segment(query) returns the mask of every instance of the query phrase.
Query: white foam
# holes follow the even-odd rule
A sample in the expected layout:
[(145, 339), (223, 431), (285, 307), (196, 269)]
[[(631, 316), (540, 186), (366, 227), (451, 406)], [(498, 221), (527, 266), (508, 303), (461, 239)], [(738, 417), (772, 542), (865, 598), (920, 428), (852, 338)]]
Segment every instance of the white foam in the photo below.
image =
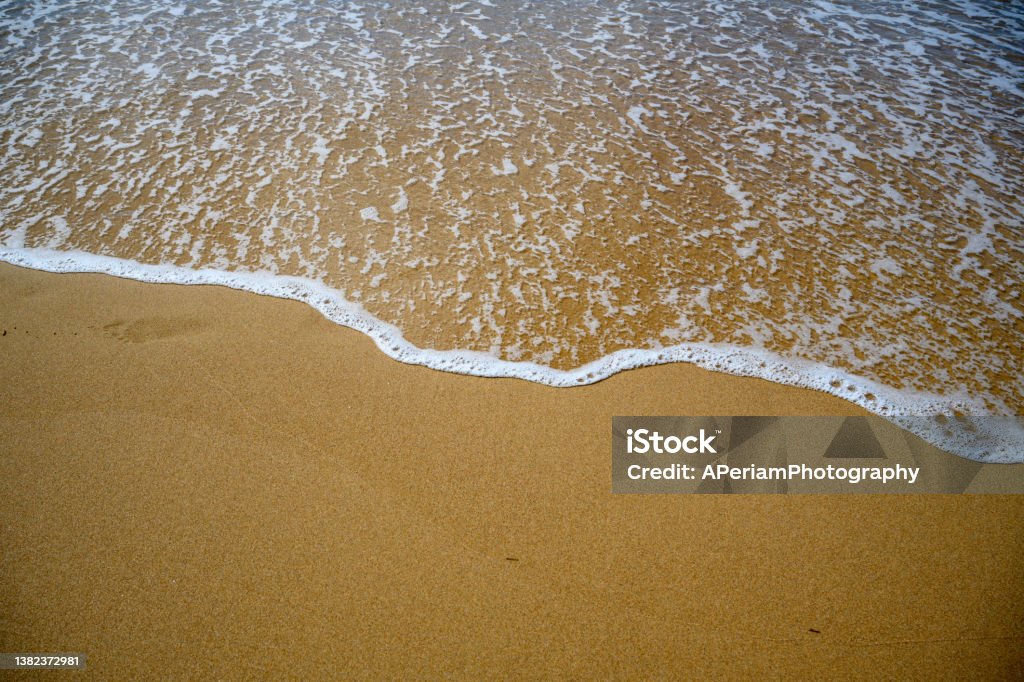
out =
[(400, 187), (398, 193), (396, 200), (391, 206), (391, 210), (396, 213), (400, 213), (406, 211), (409, 205), (408, 196), (405, 191), (404, 187)]
[(894, 388), (816, 363), (782, 356), (762, 349), (724, 344), (685, 343), (663, 348), (620, 350), (572, 370), (560, 370), (531, 362), (509, 361), (475, 351), (422, 349), (407, 341), (398, 328), (373, 316), (360, 305), (344, 298), (339, 292), (313, 280), (264, 272), (228, 272), (205, 268), (196, 270), (168, 265), (152, 265), (80, 252), (69, 252), (38, 248), (0, 248), (0, 261), (49, 272), (96, 272), (145, 282), (219, 285), (259, 294), (305, 302), (336, 323), (367, 334), (387, 356), (404, 363), (473, 376), (518, 378), (555, 387), (569, 387), (591, 384), (628, 369), (678, 362), (692, 363), (709, 370), (765, 379), (776, 383), (819, 390), (847, 400), (885, 418), (945, 450), (976, 461), (1006, 463), (1024, 461), (1024, 428), (1018, 419), (997, 423), (1001, 428), (976, 429), (991, 424), (986, 419), (966, 428), (954, 430), (955, 425), (920, 419), (925, 416), (958, 412), (969, 414), (981, 408), (967, 397), (959, 399)]
[(1009, 4), (964, 0), (905, 2), (882, 13), (844, 3), (735, 3), (725, 12), (718, 1), (640, 4), (598, 0), (588, 12), (565, 13), (552, 4), (501, 6), (466, 1), (457, 12), (432, 13), (414, 3), (328, 3), (313, 17), (294, 1), (178, 4), (146, 14), (125, 3), (100, 2), (89, 18), (60, 3), (25, 3), (0, 17), (11, 56), (0, 67), (0, 246), (89, 250), (147, 262), (172, 262), (224, 272), (259, 269), (324, 282), (432, 345), (491, 352), (498, 357), (566, 368), (597, 360), (618, 349), (710, 341), (769, 348), (888, 384), (971, 398), (987, 413), (1018, 412), (1024, 398), (1019, 331), (1024, 312), (1011, 296), (1022, 285), (1016, 235), (1024, 224), (1021, 121), (1014, 113), (1024, 70), (1016, 58), (1024, 35), (1024, 13)]
[(506, 157), (502, 161), (502, 167), (499, 168), (492, 166), (492, 171), (495, 176), (505, 176), (516, 175), (519, 171), (518, 167), (513, 162), (510, 158)]

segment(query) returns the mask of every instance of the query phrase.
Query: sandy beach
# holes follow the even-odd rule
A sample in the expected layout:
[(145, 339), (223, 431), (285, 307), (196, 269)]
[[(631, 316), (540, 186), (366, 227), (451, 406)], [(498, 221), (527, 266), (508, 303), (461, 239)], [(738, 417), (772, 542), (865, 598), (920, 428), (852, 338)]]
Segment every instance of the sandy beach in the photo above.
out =
[(360, 679), (1024, 679), (1024, 429), (1024, 224), (1024, 5), (975, 0), (892, 2), (507, 2), (103, 1), (84, 3), (7, 2), (0, 9), (0, 670), (22, 666), (11, 654), (84, 654), (83, 680)]
[(144, 284), (98, 275), (53, 275), (0, 264), (0, 547), (0, 651), (72, 651), (88, 655), (87, 679), (192, 678), (653, 678), (817, 676), (1008, 679), (1024, 676), (1024, 498), (1007, 496), (623, 496), (609, 492), (610, 416), (626, 414), (862, 414), (859, 408), (827, 395), (675, 365), (631, 371), (575, 390), (454, 375), (394, 362), (360, 334), (331, 324), (303, 304), (218, 288)]

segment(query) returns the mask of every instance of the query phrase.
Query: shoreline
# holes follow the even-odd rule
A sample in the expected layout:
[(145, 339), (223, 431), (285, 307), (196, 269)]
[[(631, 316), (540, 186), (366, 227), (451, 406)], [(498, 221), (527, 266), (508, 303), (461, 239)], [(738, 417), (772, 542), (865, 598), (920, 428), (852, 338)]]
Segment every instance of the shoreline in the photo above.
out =
[[(964, 458), (993, 463), (1012, 463), (1019, 458), (1024, 429), (987, 431), (976, 421), (972, 427), (949, 433), (945, 425), (905, 415), (975, 414), (970, 399), (938, 396), (919, 392), (898, 390), (835, 368), (798, 359), (788, 359), (760, 349), (718, 344), (685, 344), (653, 350), (629, 349), (615, 352), (571, 370), (559, 370), (527, 362), (506, 361), (473, 351), (422, 349), (407, 341), (399, 328), (381, 320), (333, 290), (313, 280), (265, 273), (230, 272), (165, 265), (148, 265), (122, 259), (79, 252), (66, 252), (35, 248), (0, 248), (0, 263), (47, 272), (66, 274), (103, 274), (146, 283), (196, 286), (213, 285), (270, 297), (302, 302), (331, 322), (367, 335), (384, 355), (399, 362), (457, 374), (487, 378), (515, 378), (559, 388), (577, 388), (602, 381), (619, 373), (646, 367), (685, 363), (711, 371), (825, 393), (886, 419), (935, 446)], [(980, 439), (974, 429), (981, 431)]]
[(331, 323), (304, 304), (217, 287), (156, 285), (93, 274), (59, 275), (0, 264), (3, 399), (0, 403), (0, 539), (5, 549), (0, 565), (0, 651), (67, 650), (87, 654), (87, 677), (406, 676), (492, 677), (505, 670), (524, 677), (763, 676), (877, 675), (879, 669), (907, 678), (1013, 677), (1024, 655), (1024, 497), (991, 495), (711, 496), (610, 494), (609, 425), (613, 414), (866, 414), (859, 407), (823, 393), (676, 364), (632, 370), (570, 392), (524, 381), (468, 377), (392, 362), (364, 335)]

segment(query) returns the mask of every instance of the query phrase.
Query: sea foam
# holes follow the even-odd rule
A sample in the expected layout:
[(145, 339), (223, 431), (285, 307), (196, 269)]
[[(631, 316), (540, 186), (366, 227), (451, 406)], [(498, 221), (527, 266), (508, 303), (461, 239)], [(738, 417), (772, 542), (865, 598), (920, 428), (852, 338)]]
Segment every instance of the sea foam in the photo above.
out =
[[(0, 7), (0, 241), (8, 260), (50, 269), (95, 269), (148, 280), (217, 283), (306, 301), (337, 322), (365, 331), (393, 358), (453, 371), (522, 378), (560, 386), (585, 384), (626, 368), (676, 361), (828, 391), (893, 419), (933, 414), (1014, 415), (1024, 414), (1024, 99), (1024, 9), (975, 0), (847, 2), (561, 0), (533, 3), (371, 1), (365, 2), (96, 0), (89, 2), (9, 3)], [(910, 428), (967, 456), (1024, 459), (1011, 428), (979, 423), (973, 442), (956, 425), (918, 421)]]
[(398, 327), (382, 321), (318, 281), (263, 272), (230, 272), (145, 264), (80, 252), (67, 252), (44, 249), (0, 249), (0, 260), (11, 264), (56, 273), (100, 273), (150, 283), (218, 285), (258, 294), (304, 302), (334, 322), (369, 336), (383, 353), (400, 362), (470, 376), (516, 378), (556, 387), (575, 387), (595, 383), (625, 370), (677, 362), (691, 363), (712, 371), (759, 378), (782, 384), (822, 391), (844, 399), (884, 417), (938, 447), (969, 459), (991, 463), (1021, 462), (1024, 430), (1021, 420), (947, 419), (945, 415), (970, 414), (979, 407), (966, 397), (959, 400), (912, 391), (899, 390), (819, 364), (782, 357), (764, 350), (721, 344), (684, 344), (652, 350), (630, 349), (619, 351), (572, 370), (560, 370), (530, 362), (511, 362), (478, 351), (422, 349), (408, 342)]

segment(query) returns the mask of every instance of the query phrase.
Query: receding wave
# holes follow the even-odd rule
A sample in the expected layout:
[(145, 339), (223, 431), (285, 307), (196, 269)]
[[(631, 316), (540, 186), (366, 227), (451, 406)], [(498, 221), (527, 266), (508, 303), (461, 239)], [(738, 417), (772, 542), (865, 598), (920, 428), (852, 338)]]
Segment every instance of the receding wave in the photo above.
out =
[[(587, 384), (627, 367), (677, 361), (829, 391), (890, 417), (928, 413), (1017, 414), (1024, 412), (1024, 203), (1024, 11), (1011, 4), (990, 2), (578, 1), (512, 2), (122, 2), (0, 3), (0, 258), (50, 270), (98, 270), (151, 281), (210, 282), (305, 300), (336, 321), (368, 332), (394, 358), (454, 371), (525, 378), (557, 385)], [(923, 435), (971, 457), (1024, 460), (1021, 433), (954, 434), (945, 426)]]

